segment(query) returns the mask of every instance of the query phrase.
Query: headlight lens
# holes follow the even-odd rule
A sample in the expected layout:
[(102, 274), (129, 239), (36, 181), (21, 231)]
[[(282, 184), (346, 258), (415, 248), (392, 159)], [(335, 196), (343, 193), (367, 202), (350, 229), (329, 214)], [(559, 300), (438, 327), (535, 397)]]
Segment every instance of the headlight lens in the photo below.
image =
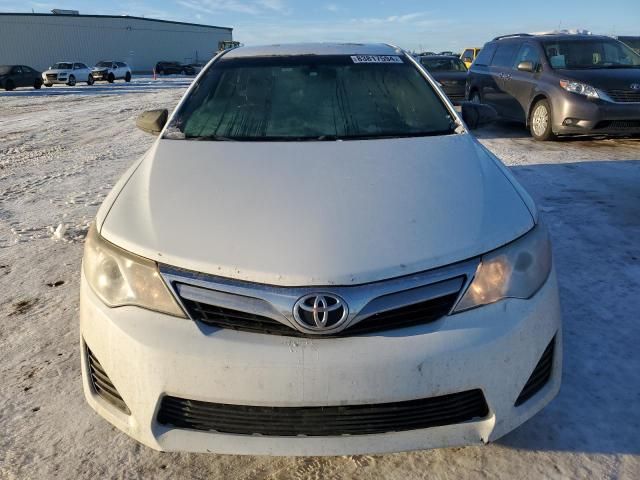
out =
[(597, 89), (589, 85), (582, 83), (574, 81), (568, 80), (560, 80), (560, 86), (566, 90), (570, 92), (586, 96), (590, 98), (600, 98)]
[(507, 245), (483, 256), (474, 278), (453, 313), (459, 312), (498, 301), (505, 298), (516, 298), (527, 299), (533, 296), (545, 282), (551, 269), (552, 263), (551, 247), (547, 229), (543, 224), (539, 224), (522, 237)]
[(84, 252), (83, 265), (85, 276), (89, 284), (102, 301), (110, 307), (117, 307), (127, 305), (133, 305), (185, 318), (185, 314), (177, 303), (160, 276), (156, 263), (128, 252), (113, 245), (102, 238), (93, 223), (87, 235)]

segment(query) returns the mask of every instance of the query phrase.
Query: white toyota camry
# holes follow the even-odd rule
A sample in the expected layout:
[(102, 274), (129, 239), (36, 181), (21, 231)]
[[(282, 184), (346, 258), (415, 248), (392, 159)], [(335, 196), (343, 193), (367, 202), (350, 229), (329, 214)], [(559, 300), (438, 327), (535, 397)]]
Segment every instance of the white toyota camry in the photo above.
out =
[(129, 169), (106, 199), (87, 238), (82, 270), (80, 323), (84, 390), (89, 404), (103, 417), (142, 443), (158, 450), (283, 455), (336, 455), (398, 451), (494, 441), (532, 417), (557, 394), (561, 381), (561, 323), (557, 284), (548, 233), (531, 198), (496, 157), (476, 140), (468, 129), (491, 118), (491, 108), (467, 103), (459, 116), (436, 83), (409, 54), (389, 45), (302, 44), (232, 49), (217, 56), (206, 66), (170, 117), (166, 110), (147, 112), (137, 120), (140, 128), (160, 135), (149, 151)]

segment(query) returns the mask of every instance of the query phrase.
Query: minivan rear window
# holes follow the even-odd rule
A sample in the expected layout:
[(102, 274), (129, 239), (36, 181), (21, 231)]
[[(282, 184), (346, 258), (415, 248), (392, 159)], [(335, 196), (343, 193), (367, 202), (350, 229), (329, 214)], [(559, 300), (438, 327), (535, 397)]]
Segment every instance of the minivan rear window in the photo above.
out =
[(454, 133), (455, 124), (446, 106), (425, 78), (416, 67), (401, 56), (368, 56), (364, 61), (354, 56), (304, 56), (238, 58), (217, 61), (198, 82), (169, 127), (167, 137), (206, 140), (274, 140), (330, 140), (438, 135)]
[(474, 63), (474, 65), (486, 66), (490, 65), (497, 47), (495, 43), (493, 44), (488, 44), (479, 52), (477, 57)]

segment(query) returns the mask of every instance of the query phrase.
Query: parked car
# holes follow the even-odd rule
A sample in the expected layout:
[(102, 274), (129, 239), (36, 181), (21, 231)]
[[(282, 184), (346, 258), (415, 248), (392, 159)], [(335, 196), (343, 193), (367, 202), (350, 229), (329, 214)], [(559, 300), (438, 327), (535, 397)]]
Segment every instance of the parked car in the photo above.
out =
[(42, 84), (41, 73), (25, 65), (0, 65), (0, 88), (10, 91), (20, 87), (32, 87), (36, 89), (40, 89)]
[(435, 79), (441, 84), (443, 89), (452, 102), (456, 103), (465, 100), (465, 90), (467, 75), (467, 68), (460, 58), (455, 56), (438, 56), (424, 56), (420, 57), (420, 62), (431, 75)]
[(73, 87), (78, 82), (85, 82), (89, 85), (93, 85), (94, 79), (89, 68), (84, 63), (78, 62), (57, 62), (42, 74), (43, 83), (46, 87), (50, 87), (55, 84), (66, 84)]
[(455, 53), (451, 51), (444, 51), (439, 53), (438, 54), (438, 55), (445, 56), (455, 56)]
[(538, 140), (549, 140), (557, 135), (594, 134), (625, 135), (640, 134), (640, 55), (621, 42), (609, 37), (577, 34), (556, 34), (540, 35), (516, 34), (496, 38), (486, 44), (470, 69), (467, 85), (467, 96), (472, 101), (493, 105), (502, 118), (524, 123), (529, 127), (533, 137)]
[(143, 130), (161, 135), (150, 150), (126, 173), (102, 205), (86, 239), (80, 294), (81, 353), (84, 390), (88, 403), (106, 419), (146, 445), (162, 450), (289, 455), (334, 455), (405, 450), (494, 441), (533, 416), (555, 396), (560, 386), (562, 346), (558, 289), (548, 233), (530, 197), (498, 159), (469, 133), (469, 126), (491, 117), (491, 107), (466, 103), (460, 116), (415, 59), (394, 46), (350, 43), (243, 47), (226, 51), (207, 67), (168, 120), (168, 110), (146, 111), (136, 122)]
[(111, 83), (118, 79), (122, 79), (130, 83), (132, 76), (131, 68), (125, 62), (108, 61), (100, 61), (95, 65), (91, 71), (91, 74), (95, 81), (107, 81)]
[(464, 63), (467, 68), (467, 69), (471, 67), (471, 65), (481, 50), (480, 48), (466, 48), (463, 52), (460, 57)]
[(155, 68), (155, 72), (159, 75), (181, 74), (186, 75), (195, 75), (196, 71), (194, 67), (190, 65), (184, 64), (178, 62), (166, 61), (161, 61), (156, 64)]

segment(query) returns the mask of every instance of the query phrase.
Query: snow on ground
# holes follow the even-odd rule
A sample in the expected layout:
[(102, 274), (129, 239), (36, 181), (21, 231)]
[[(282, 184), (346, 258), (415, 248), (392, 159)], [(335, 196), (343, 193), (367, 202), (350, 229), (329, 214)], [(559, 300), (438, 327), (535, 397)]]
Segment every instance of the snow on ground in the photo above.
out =
[(252, 478), (374, 478), (397, 479), (430, 478), (538, 478), (640, 479), (640, 354), (638, 348), (640, 328), (640, 140), (566, 140), (544, 144), (533, 142), (522, 127), (499, 124), (478, 132), (484, 143), (506, 162), (536, 199), (552, 232), (563, 306), (565, 354), (564, 383), (559, 397), (532, 420), (494, 444), (482, 447), (453, 448), (388, 455), (320, 458), (283, 458), (159, 453), (140, 445), (109, 425), (84, 403), (80, 378), (78, 318), (79, 270), (84, 234), (102, 199), (127, 166), (147, 149), (154, 139), (134, 128), (134, 117), (145, 109), (175, 106), (190, 80), (176, 77), (154, 81), (145, 77), (128, 84), (67, 87), (0, 92), (0, 478)]

